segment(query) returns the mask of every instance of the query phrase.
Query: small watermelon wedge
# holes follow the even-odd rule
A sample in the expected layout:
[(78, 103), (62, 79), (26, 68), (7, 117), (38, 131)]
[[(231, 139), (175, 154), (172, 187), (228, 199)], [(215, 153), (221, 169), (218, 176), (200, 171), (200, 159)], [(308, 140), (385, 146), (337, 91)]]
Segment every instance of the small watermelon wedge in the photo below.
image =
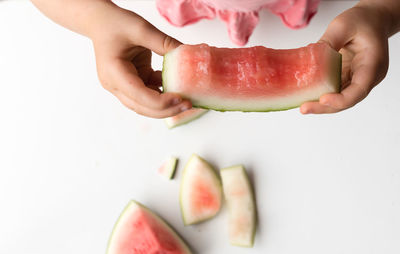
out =
[(170, 226), (162, 219), (143, 205), (136, 201), (130, 201), (123, 211), (113, 229), (108, 245), (106, 254), (133, 254), (154, 253), (177, 254), (190, 254), (191, 252), (189, 248), (186, 244)]
[(178, 158), (171, 156), (164, 162), (158, 170), (158, 173), (168, 179), (173, 179), (176, 169), (178, 161)]
[(186, 165), (183, 173), (180, 190), (180, 203), (183, 221), (185, 225), (195, 224), (209, 219), (215, 216), (220, 210), (222, 202), (222, 192), (220, 179), (213, 168), (204, 159), (197, 155), (193, 154)]
[(252, 188), (245, 169), (242, 165), (221, 169), (220, 173), (223, 185), (223, 190), (228, 209), (229, 217), (229, 239), (231, 244), (236, 246), (249, 247), (253, 246), (256, 229), (256, 209), (255, 200)]
[(169, 129), (185, 124), (197, 119), (207, 112), (208, 112), (208, 110), (199, 108), (192, 108), (190, 109), (182, 112), (174, 116), (166, 118), (165, 121), (166, 124)]
[(318, 100), (322, 94), (340, 92), (341, 80), (341, 54), (337, 52), (324, 43), (315, 43), (307, 46), (295, 49), (276, 50), (259, 46), (248, 48), (221, 48), (211, 47), (205, 44), (195, 45), (182, 45), (167, 53), (164, 57), (162, 77), (163, 81), (163, 91), (176, 93), (180, 94), (183, 98), (190, 99), (194, 107), (204, 108), (222, 111), (257, 111), (261, 112), (285, 110), (300, 106), (303, 102)]

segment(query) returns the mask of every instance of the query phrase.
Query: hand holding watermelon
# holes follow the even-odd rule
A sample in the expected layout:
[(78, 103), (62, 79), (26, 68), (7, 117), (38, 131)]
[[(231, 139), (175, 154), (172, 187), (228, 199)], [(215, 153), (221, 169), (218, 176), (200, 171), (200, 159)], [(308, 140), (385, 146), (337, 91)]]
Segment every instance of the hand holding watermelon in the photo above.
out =
[(153, 70), (151, 66), (151, 58), (152, 52), (162, 55), (181, 44), (176, 40), (166, 35), (139, 16), (134, 13), (115, 6), (118, 10), (114, 19), (108, 19), (107, 23), (113, 23), (112, 20), (116, 23), (110, 26), (111, 30), (106, 33), (102, 30), (99, 34), (95, 33), (91, 36), (95, 50), (98, 74), (103, 87), (112, 93), (127, 107), (142, 115), (158, 118), (163, 118), (175, 115), (192, 107), (188, 100), (183, 100), (178, 95), (169, 93), (160, 93), (161, 79), (161, 72)]
[(383, 80), (387, 73), (389, 61), (388, 50), (388, 38), (400, 30), (400, 5), (398, 0), (381, 0), (377, 1), (371, 0), (365, 0), (359, 2), (356, 6), (344, 12), (332, 21), (320, 41), (328, 44), (333, 48), (341, 53), (343, 58), (342, 75), (342, 89), (341, 93), (334, 93), (321, 96), (319, 102), (309, 102), (302, 104), (300, 109), (303, 114), (312, 113), (317, 114), (338, 112), (350, 108), (365, 98), (373, 88)]
[[(191, 108), (191, 104), (188, 100), (183, 100), (177, 94), (165, 93), (161, 93), (160, 89), (161, 83), (161, 72), (153, 70), (151, 66), (151, 58), (152, 52), (148, 49), (134, 44), (134, 42), (105, 42), (101, 40), (93, 42), (96, 54), (98, 75), (103, 87), (115, 95), (120, 101), (125, 106), (139, 114), (155, 118), (163, 118), (173, 116), (186, 110)], [(155, 51), (163, 54), (167, 48), (163, 48), (163, 41), (159, 41), (161, 45), (155, 45)], [(165, 35), (157, 30), (150, 33), (157, 33), (152, 36), (159, 37), (160, 40), (164, 40)], [(168, 47), (174, 47), (179, 43), (172, 39)]]
[[(117, 97), (124, 105), (140, 114), (156, 118), (163, 118), (177, 114), (190, 108), (191, 102), (171, 93), (160, 93), (161, 74), (151, 68), (151, 51), (163, 55), (178, 46), (179, 42), (163, 33), (137, 14), (121, 8), (107, 0), (92, 0), (88, 1), (72, 0), (51, 1), (47, 0), (31, 0), (43, 13), (58, 23), (72, 30), (87, 36), (92, 40), (95, 49), (98, 75), (103, 86)], [(351, 107), (365, 98), (372, 89), (385, 77), (388, 67), (388, 38), (400, 30), (400, 0), (361, 0), (357, 5), (338, 16), (329, 26), (321, 40), (342, 53), (343, 57), (342, 82), (342, 91), (338, 94), (336, 90), (317, 92), (330, 93), (317, 97), (292, 94), (298, 98), (306, 98), (302, 101), (289, 99), (282, 104), (280, 98), (272, 102), (268, 108), (258, 108), (259, 102), (248, 103), (246, 111), (251, 111), (256, 107), (257, 111), (286, 109), (302, 104), (300, 109), (301, 113), (334, 113)], [(295, 78), (303, 83), (307, 81), (305, 70), (300, 70)], [(293, 11), (299, 11), (298, 16), (304, 21), (303, 9), (293, 4)], [(318, 1), (310, 1), (316, 4), (309, 14), (309, 18), (314, 14)], [(243, 5), (242, 1), (233, 1), (239, 4)], [(243, 30), (250, 27), (243, 26)], [(314, 102), (305, 102), (319, 99)], [(227, 2), (222, 0), (214, 2)], [(263, 75), (258, 75), (259, 80)], [(300, 3), (305, 1), (296, 1)]]
[(175, 115), (192, 107), (190, 102), (183, 100), (176, 94), (160, 93), (159, 88), (161, 84), (161, 72), (152, 70), (151, 63), (151, 51), (162, 55), (180, 44), (178, 41), (164, 34), (140, 16), (132, 12), (119, 7), (111, 1), (105, 0), (92, 0), (88, 1), (74, 0), (61, 0), (57, 1), (39, 0), (31, 0), (38, 8), (56, 22), (72, 30), (88, 37), (92, 40), (95, 50), (98, 75), (103, 87), (115, 95), (124, 105), (140, 114), (156, 118), (163, 118)]

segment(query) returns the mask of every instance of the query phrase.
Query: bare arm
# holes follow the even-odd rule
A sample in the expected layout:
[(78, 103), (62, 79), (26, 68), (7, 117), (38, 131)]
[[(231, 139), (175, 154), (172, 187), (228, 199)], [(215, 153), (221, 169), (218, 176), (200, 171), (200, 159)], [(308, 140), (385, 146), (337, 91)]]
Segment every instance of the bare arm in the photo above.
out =
[(304, 103), (299, 110), (304, 114), (312, 113), (316, 114), (327, 113), (335, 113), (349, 108), (360, 102), (369, 94), (371, 90), (383, 80), (386, 75), (389, 63), (388, 46), (388, 38), (392, 35), (400, 31), (400, 0), (362, 0), (355, 6), (345, 11), (335, 18), (329, 25), (327, 29), (319, 41), (328, 44), (333, 48), (341, 53), (343, 57), (342, 68), (342, 89), (341, 93), (326, 94), (320, 97), (319, 101)]
[(389, 21), (388, 25), (389, 33), (390, 36), (400, 31), (400, 1), (398, 0), (361, 0), (358, 4), (358, 6), (363, 7), (373, 6), (376, 8), (381, 8), (384, 13), (387, 14)]
[(157, 118), (163, 118), (177, 114), (192, 107), (190, 102), (181, 98), (176, 94), (166, 93), (160, 93), (161, 79), (161, 71), (154, 71), (151, 67), (151, 51), (163, 55), (181, 44), (178, 41), (163, 33), (140, 16), (130, 11), (121, 8), (108, 0), (31, 0), (38, 9), (55, 22), (67, 28), (90, 38), (94, 45), (98, 75), (103, 87), (115, 95), (124, 105), (140, 114)]
[(101, 26), (101, 20), (105, 19), (98, 19), (103, 15), (110, 15), (116, 7), (111, 1), (101, 0), (52, 0), (31, 0), (34, 5), (44, 14), (57, 23), (71, 30), (89, 37), (93, 32), (90, 31), (97, 26)]

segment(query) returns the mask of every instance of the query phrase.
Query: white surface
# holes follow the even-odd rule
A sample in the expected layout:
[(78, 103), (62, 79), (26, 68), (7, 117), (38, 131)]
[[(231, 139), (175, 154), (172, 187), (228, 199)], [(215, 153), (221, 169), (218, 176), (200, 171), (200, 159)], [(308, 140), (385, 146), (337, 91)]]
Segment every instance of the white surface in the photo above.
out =
[[(166, 218), (187, 240), (198, 253), (343, 254), (400, 254), (400, 102), (399, 98), (400, 90), (400, 35), (393, 37), (390, 42), (391, 63), (388, 77), (364, 101), (355, 107), (339, 114), (316, 116), (303, 116), (297, 110), (275, 113), (224, 113), (210, 112), (192, 124), (171, 130), (167, 129), (163, 121), (141, 117), (125, 108), (110, 94), (101, 88), (96, 76), (93, 51), (89, 40), (59, 27), (51, 22), (25, 1), (0, 1), (0, 205), (0, 253), (15, 254), (73, 254), (104, 253), (113, 224), (130, 199), (138, 200)], [(260, 223), (254, 248), (250, 250), (229, 246), (227, 235), (227, 214), (225, 208), (216, 219), (197, 226), (183, 227), (178, 204), (178, 190), (182, 167), (193, 151), (210, 160), (217, 168), (243, 163), (251, 173), (255, 185)], [(288, 48), (301, 46), (318, 39), (331, 19), (353, 2), (322, 2), (319, 12), (306, 29), (293, 31), (283, 26), (278, 18), (265, 12), (261, 16), (261, 23), (250, 40), (250, 45), (262, 44), (269, 47)], [(166, 32), (187, 43), (208, 43), (220, 46), (231, 46), (224, 25), (218, 21), (206, 21), (181, 29), (170, 26), (157, 14), (152, 1), (132, 2), (128, 5)], [(181, 158), (176, 180), (168, 181), (157, 175), (158, 168), (169, 155), (177, 155)], [(160, 66), (161, 58), (155, 56), (155, 66)]]

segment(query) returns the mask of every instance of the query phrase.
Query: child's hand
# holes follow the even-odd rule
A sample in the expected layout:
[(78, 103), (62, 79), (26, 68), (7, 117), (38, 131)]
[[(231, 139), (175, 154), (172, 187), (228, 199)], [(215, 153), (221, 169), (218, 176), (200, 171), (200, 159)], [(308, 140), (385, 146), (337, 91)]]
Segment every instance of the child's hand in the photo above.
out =
[(341, 53), (343, 57), (342, 76), (342, 89), (341, 93), (328, 94), (321, 96), (319, 102), (308, 102), (301, 105), (300, 110), (302, 114), (313, 113), (317, 114), (324, 113), (334, 113), (352, 107), (366, 97), (375, 85), (376, 86), (385, 77), (388, 67), (388, 38), (391, 32), (389, 14), (382, 9), (371, 6), (359, 4), (341, 14), (332, 21), (320, 41), (322, 43), (327, 43), (333, 48)]
[(174, 39), (164, 34), (138, 15), (128, 11), (120, 9), (120, 12), (109, 25), (110, 30), (103, 30), (91, 34), (96, 56), (97, 69), (99, 78), (104, 88), (112, 93), (127, 107), (142, 115), (158, 118), (162, 118), (174, 115), (191, 108), (191, 102), (182, 100), (178, 95), (169, 93), (161, 93), (160, 89), (162, 82), (160, 71), (154, 71), (151, 66), (151, 50), (161, 55), (163, 55), (181, 44)]
[(124, 105), (140, 114), (156, 118), (163, 118), (175, 115), (192, 107), (190, 101), (184, 100), (177, 94), (167, 93), (160, 93), (161, 79), (161, 72), (153, 70), (151, 66), (151, 50), (161, 56), (180, 45), (178, 41), (164, 34), (137, 14), (121, 8), (117, 6), (108, 0), (31, 0), (38, 8), (52, 19), (64, 26), (88, 37), (93, 41), (96, 57), (98, 75), (103, 87), (115, 95)]

